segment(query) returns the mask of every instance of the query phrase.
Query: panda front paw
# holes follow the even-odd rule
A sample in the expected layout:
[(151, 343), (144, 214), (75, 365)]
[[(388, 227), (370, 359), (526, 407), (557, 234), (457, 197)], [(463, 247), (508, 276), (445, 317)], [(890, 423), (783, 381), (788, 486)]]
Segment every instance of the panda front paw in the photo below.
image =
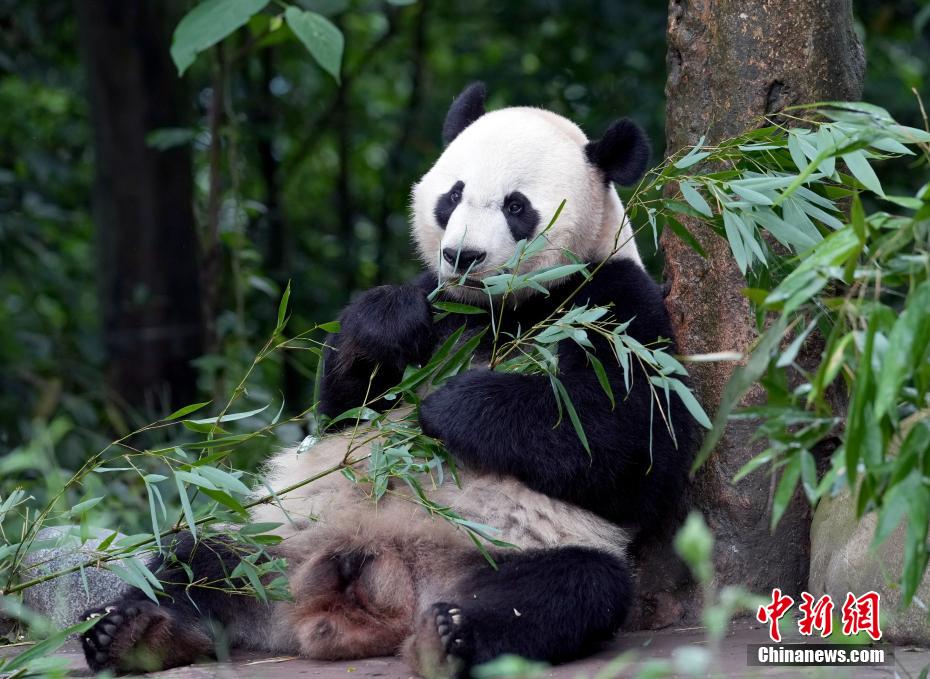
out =
[(439, 440), (449, 446), (454, 423), (461, 420), (461, 412), (456, 417), (456, 411), (461, 409), (462, 403), (453, 378), (450, 382), (428, 395), (420, 404), (419, 419), (422, 431), (426, 435)]
[(488, 446), (489, 442), (499, 438), (501, 423), (496, 400), (499, 396), (498, 380), (501, 374), (486, 370), (470, 370), (451, 378), (435, 391), (428, 395), (420, 404), (419, 419), (423, 433), (442, 442), (459, 461), (466, 464), (478, 463)]
[(378, 363), (384, 363), (401, 370), (408, 364), (418, 364), (427, 361), (436, 341), (431, 306), (423, 290), (411, 285), (387, 285), (374, 288), (362, 294), (344, 310), (340, 318), (339, 353), (357, 354)]

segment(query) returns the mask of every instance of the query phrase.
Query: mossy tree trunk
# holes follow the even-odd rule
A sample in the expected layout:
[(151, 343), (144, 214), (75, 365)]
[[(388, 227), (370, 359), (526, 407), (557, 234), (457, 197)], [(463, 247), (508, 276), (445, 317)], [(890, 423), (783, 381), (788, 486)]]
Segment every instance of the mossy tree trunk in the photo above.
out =
[[(670, 154), (705, 137), (711, 144), (741, 133), (788, 106), (826, 100), (854, 100), (860, 98), (865, 64), (863, 50), (853, 29), (852, 0), (670, 0), (667, 35), (667, 149)], [(750, 441), (757, 424), (744, 420), (731, 423), (708, 463), (697, 473), (689, 503), (702, 512), (716, 538), (715, 564), (718, 584), (740, 584), (762, 593), (776, 586), (795, 597), (808, 584), (810, 512), (805, 499), (797, 495), (773, 534), (770, 529), (771, 478), (763, 473), (752, 474), (734, 486), (730, 481), (743, 464), (764, 449), (766, 443)], [(677, 329), (681, 351), (686, 354), (726, 351), (746, 352), (758, 335), (747, 301), (740, 292), (747, 286), (724, 240), (692, 218), (685, 224), (708, 252), (706, 260), (666, 229), (662, 237), (670, 292), (666, 302)], [(648, 550), (641, 558), (641, 603), (635, 624), (656, 628), (695, 614), (700, 603), (682, 568), (668, 548)], [(699, 398), (709, 413), (717, 409), (733, 366), (727, 363), (693, 364), (691, 370)], [(759, 404), (765, 395), (758, 386), (745, 395), (744, 404)]]

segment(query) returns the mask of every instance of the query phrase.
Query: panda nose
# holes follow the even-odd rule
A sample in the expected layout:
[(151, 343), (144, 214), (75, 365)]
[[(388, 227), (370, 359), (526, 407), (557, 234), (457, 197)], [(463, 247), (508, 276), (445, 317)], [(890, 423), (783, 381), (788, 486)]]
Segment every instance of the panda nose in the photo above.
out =
[(464, 271), (481, 263), (486, 258), (486, 253), (475, 250), (467, 249), (459, 250), (455, 248), (444, 248), (442, 251), (443, 257), (455, 270)]

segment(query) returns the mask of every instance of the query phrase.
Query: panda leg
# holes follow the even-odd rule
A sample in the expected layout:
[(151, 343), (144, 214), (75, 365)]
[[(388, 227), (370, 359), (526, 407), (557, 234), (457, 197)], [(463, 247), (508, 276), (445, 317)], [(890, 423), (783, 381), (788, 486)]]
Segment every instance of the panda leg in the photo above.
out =
[(231, 544), (219, 539), (194, 540), (188, 532), (179, 535), (173, 549), (177, 561), (166, 562), (161, 556), (148, 566), (162, 582), (164, 595), (157, 604), (146, 597), (142, 590), (128, 588), (120, 598), (103, 607), (85, 612), (85, 619), (100, 618), (99, 622), (80, 637), (88, 666), (95, 672), (110, 670), (118, 673), (159, 670), (189, 664), (199, 659), (214, 656), (218, 644), (260, 646), (271, 636), (271, 606), (248, 596), (232, 594), (221, 591), (223, 580), (232, 573), (242, 556)]
[(289, 612), (289, 627), (294, 631), (301, 654), (316, 659), (336, 660), (389, 655), (395, 654), (412, 628), (415, 609), (414, 585), (410, 568), (399, 545), (387, 541), (362, 544), (345, 544), (322, 552), (301, 565), (290, 578), (294, 602)]
[(485, 564), (466, 577), (456, 596), (448, 601), (434, 603), (419, 615), (413, 636), (405, 642), (404, 655), (415, 670), (428, 679), (468, 676), (470, 668), (505, 654), (515, 654), (528, 658), (558, 663), (574, 659), (593, 649), (616, 633), (626, 616), (632, 597), (632, 581), (628, 567), (621, 559), (603, 551), (580, 547), (565, 547), (497, 556), (497, 571)]

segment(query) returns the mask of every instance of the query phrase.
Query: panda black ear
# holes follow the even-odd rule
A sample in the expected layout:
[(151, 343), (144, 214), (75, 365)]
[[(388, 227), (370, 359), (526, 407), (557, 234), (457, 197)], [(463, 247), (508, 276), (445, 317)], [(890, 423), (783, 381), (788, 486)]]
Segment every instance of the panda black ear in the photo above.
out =
[(483, 82), (478, 81), (469, 85), (454, 99), (446, 116), (442, 131), (442, 137), (445, 144), (449, 144), (466, 128), (485, 113), (485, 103), (487, 95), (487, 89)]
[(585, 154), (588, 160), (603, 172), (607, 180), (622, 185), (631, 185), (640, 180), (646, 171), (650, 154), (650, 146), (645, 133), (637, 124), (626, 118), (614, 120), (601, 139), (590, 142), (585, 146)]

